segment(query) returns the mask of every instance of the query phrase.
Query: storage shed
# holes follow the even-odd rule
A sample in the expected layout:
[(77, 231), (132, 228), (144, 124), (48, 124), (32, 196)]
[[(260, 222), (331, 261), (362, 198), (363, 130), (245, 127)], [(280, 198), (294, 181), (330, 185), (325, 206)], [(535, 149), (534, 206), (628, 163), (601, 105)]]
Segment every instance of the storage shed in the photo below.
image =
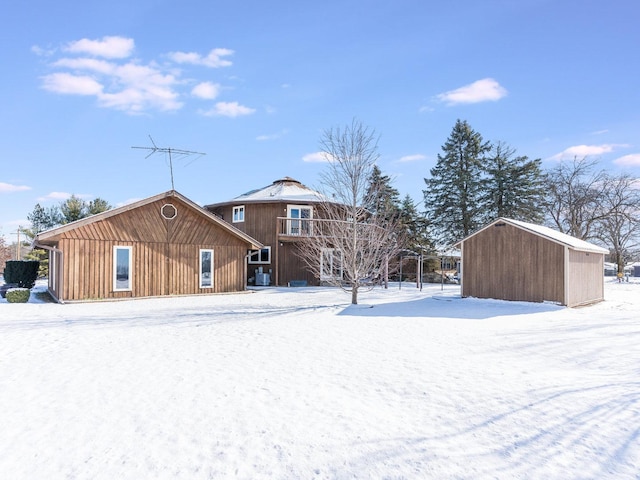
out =
[(225, 292), (244, 290), (246, 285), (245, 271), (248, 252), (262, 247), (261, 243), (225, 222), (175, 191), (170, 191), (86, 218), (37, 234), (33, 246), (49, 250), (49, 292), (59, 301), (93, 300)]
[(461, 250), (462, 269), (461, 276), (461, 293), (463, 297), (493, 298), (505, 300), (539, 302), (551, 302), (571, 307), (598, 302), (604, 300), (604, 256), (609, 251), (598, 246), (543, 226), (505, 218), (500, 218), (456, 244)]

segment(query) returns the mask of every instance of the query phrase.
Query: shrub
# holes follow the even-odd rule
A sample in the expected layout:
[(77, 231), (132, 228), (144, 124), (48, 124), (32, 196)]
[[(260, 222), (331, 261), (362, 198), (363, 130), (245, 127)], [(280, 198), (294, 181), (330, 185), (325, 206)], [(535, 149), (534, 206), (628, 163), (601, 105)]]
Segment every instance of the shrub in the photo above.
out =
[(39, 265), (39, 261), (7, 261), (5, 266), (4, 275), (5, 282), (15, 284), (20, 288), (25, 288), (29, 289), (33, 287), (37, 278)]
[(6, 298), (9, 303), (27, 303), (29, 299), (30, 295), (30, 289), (24, 288), (15, 288), (7, 291)]

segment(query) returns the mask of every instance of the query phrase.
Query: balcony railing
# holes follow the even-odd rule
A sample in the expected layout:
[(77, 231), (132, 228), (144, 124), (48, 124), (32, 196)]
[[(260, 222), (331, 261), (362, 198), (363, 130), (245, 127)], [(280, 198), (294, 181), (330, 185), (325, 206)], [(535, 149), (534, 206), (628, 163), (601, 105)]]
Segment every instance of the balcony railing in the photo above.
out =
[(305, 219), (285, 217), (278, 217), (278, 228), (277, 232), (279, 237), (293, 237), (291, 238), (309, 237), (314, 235), (314, 229), (316, 234), (318, 229), (317, 225), (319, 221), (312, 219)]

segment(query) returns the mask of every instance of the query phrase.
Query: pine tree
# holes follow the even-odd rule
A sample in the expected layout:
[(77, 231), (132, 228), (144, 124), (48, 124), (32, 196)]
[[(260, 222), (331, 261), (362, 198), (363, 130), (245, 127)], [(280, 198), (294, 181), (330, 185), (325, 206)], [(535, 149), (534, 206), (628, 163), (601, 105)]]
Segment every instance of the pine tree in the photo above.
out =
[(483, 218), (483, 207), (481, 203), (483, 163), (491, 147), (489, 142), (485, 142), (480, 134), (472, 129), (466, 121), (457, 120), (452, 132), (442, 148), (443, 154), (439, 154), (436, 166), (430, 170), (431, 178), (425, 180), (427, 189), (423, 191), (429, 222), (435, 230), (439, 244), (443, 246), (449, 245), (469, 235), (481, 225)]
[(112, 207), (107, 201), (101, 198), (97, 197), (89, 202), (87, 206), (87, 212), (88, 216), (93, 215), (107, 211), (111, 209)]
[(392, 179), (387, 175), (383, 175), (379, 167), (374, 165), (368, 180), (369, 183), (365, 197), (365, 206), (370, 213), (382, 216), (387, 219), (396, 218), (400, 215), (400, 206), (399, 191), (391, 185)]
[(525, 156), (515, 156), (515, 150), (502, 142), (498, 142), (492, 149), (491, 153), (486, 159), (484, 170), (486, 175), (483, 185), (484, 194), (480, 204), (485, 206), (485, 218), (483, 223), (491, 221), (499, 217), (505, 217), (533, 223), (541, 223), (544, 217), (544, 207), (545, 191), (540, 159), (530, 160)]
[(62, 224), (66, 224), (84, 218), (88, 215), (86, 202), (80, 198), (72, 194), (71, 197), (60, 203), (59, 207), (63, 218)]
[(434, 248), (433, 243), (429, 236), (428, 225), (427, 221), (424, 215), (419, 213), (415, 203), (407, 193), (402, 202), (400, 212), (400, 224), (404, 230), (404, 237), (406, 240), (406, 248), (415, 252), (426, 252), (431, 253)]

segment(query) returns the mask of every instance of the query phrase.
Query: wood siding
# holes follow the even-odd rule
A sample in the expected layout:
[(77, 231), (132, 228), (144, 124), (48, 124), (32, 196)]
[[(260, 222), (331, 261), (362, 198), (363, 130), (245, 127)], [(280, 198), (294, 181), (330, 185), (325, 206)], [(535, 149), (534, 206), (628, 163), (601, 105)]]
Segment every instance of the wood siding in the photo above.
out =
[[(61, 299), (68, 300), (106, 299), (236, 291), (243, 290), (245, 285), (245, 258), (249, 245), (175, 197), (160, 200), (62, 233), (57, 241), (59, 249), (63, 251), (64, 279)], [(131, 291), (113, 291), (113, 252), (115, 246), (132, 246)], [(213, 275), (214, 283), (213, 288), (199, 288), (199, 249), (212, 249), (214, 253)], [(165, 203), (173, 203), (178, 213), (174, 219), (168, 220), (162, 217), (160, 210)]]
[(501, 226), (491, 226), (463, 241), (462, 250), (462, 297), (490, 298), (519, 301), (530, 301), (535, 302), (550, 301), (565, 304), (564, 293), (564, 246), (508, 224)]
[(569, 306), (578, 306), (598, 302), (604, 300), (604, 283), (603, 279), (604, 265), (604, 255), (602, 254), (573, 250), (569, 250), (568, 295), (566, 304)]
[[(302, 203), (275, 202), (271, 203), (245, 203), (239, 202), (224, 205), (210, 210), (215, 214), (265, 245), (271, 247), (271, 264), (247, 264), (247, 278), (254, 277), (257, 269), (262, 266), (264, 274), (271, 272), (271, 281), (274, 286), (277, 278), (278, 286), (287, 286), (289, 281), (298, 280), (305, 280), (310, 285), (318, 285), (319, 281), (310, 273), (304, 263), (295, 253), (299, 245), (295, 242), (290, 242), (281, 241), (278, 235), (278, 217), (287, 216), (287, 205), (306, 205)], [(244, 222), (231, 223), (233, 206), (244, 205)], [(314, 219), (318, 211), (313, 205), (314, 211)]]

